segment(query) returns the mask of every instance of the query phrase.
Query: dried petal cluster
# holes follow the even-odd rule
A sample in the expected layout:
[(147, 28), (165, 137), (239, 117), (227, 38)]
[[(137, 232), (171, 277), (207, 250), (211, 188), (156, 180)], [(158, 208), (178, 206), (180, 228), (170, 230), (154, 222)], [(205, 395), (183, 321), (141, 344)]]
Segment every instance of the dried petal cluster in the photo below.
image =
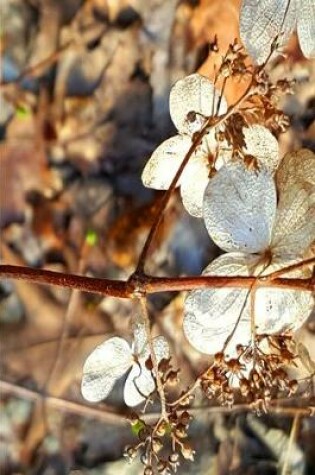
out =
[[(283, 159), (275, 180), (268, 170), (249, 170), (242, 164), (231, 164), (221, 168), (217, 174), (210, 180), (204, 196), (204, 221), (210, 236), (217, 245), (226, 252), (213, 261), (204, 271), (202, 275), (223, 276), (263, 276), (300, 261), (315, 239), (315, 185), (314, 178), (315, 156), (310, 151), (302, 150), (297, 153), (289, 154)], [(227, 349), (235, 347), (238, 343), (247, 344), (251, 341), (253, 311), (257, 333), (273, 334), (299, 328), (308, 317), (313, 307), (313, 299), (311, 294), (290, 290), (282, 290), (271, 288), (260, 288), (256, 290), (254, 304), (252, 309), (248, 289), (197, 289), (189, 293), (185, 303), (184, 332), (191, 344), (200, 351), (209, 354), (213, 354), (221, 350), (230, 334), (234, 333)], [(300, 269), (287, 277), (307, 277), (310, 271)], [(295, 168), (299, 173), (289, 174)]]
[(241, 38), (248, 51), (257, 64), (263, 64), (273, 49), (276, 54), (285, 45), (293, 32), (296, 28), (303, 55), (310, 58), (315, 56), (315, 2), (311, 0), (243, 0), (240, 17), (240, 32)]
[[(176, 82), (170, 93), (170, 111), (171, 117), (179, 133), (175, 136), (163, 142), (153, 153), (145, 167), (141, 179), (146, 187), (163, 190), (169, 188), (184, 159), (191, 147), (194, 134), (201, 131), (211, 117), (217, 119), (227, 112), (227, 104), (225, 99), (215, 88), (213, 83), (205, 77), (198, 74), (193, 74)], [(258, 124), (250, 125), (250, 121), (243, 118), (240, 127), (235, 134), (233, 127), (235, 122), (227, 122), (228, 127), (222, 126), (214, 127), (204, 135), (200, 145), (196, 148), (178, 181), (184, 206), (191, 215), (197, 217), (202, 217), (202, 205), (204, 192), (213, 173), (224, 164), (235, 158), (255, 157), (258, 165), (266, 165), (274, 172), (279, 160), (277, 140), (268, 129)], [(237, 138), (242, 137), (241, 146), (236, 147)]]

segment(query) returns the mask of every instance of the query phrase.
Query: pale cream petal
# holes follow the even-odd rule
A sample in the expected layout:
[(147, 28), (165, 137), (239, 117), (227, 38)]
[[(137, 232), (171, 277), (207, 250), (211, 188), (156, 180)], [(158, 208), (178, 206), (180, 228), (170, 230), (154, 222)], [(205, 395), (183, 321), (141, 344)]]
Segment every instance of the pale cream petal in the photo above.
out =
[(81, 390), (83, 397), (90, 402), (97, 402), (107, 397), (116, 381), (132, 366), (132, 355), (130, 346), (123, 338), (115, 337), (106, 341), (97, 347), (88, 357), (85, 362), (83, 369), (83, 376)]
[[(146, 368), (145, 363), (150, 354), (149, 345), (146, 343), (139, 358), (138, 364), (135, 363), (126, 380), (124, 391), (124, 398), (125, 402), (128, 406), (133, 407), (143, 402), (147, 396), (149, 396), (155, 389), (155, 382), (150, 371)], [(169, 346), (166, 339), (162, 336), (158, 336), (153, 339), (153, 345), (155, 354), (158, 362), (162, 360), (170, 357), (170, 353)]]
[(243, 0), (240, 15), (240, 37), (247, 50), (256, 63), (261, 64), (266, 60), (271, 51), (271, 45), (278, 35), (278, 43), (279, 47), (283, 47), (287, 42), (296, 25), (296, 17), (298, 13), (297, 0), (262, 0)]
[(315, 191), (315, 154), (311, 151), (307, 149), (302, 149), (295, 152), (291, 152), (285, 155), (280, 163), (276, 176), (277, 186), (280, 193), (295, 184), (298, 184), (307, 191), (314, 193)]
[[(233, 288), (224, 288), (218, 288), (200, 289), (189, 292), (185, 301), (183, 327), (185, 335), (194, 347), (200, 351), (211, 354), (222, 349), (223, 344), (234, 328), (239, 319), (239, 325), (241, 329), (239, 335), (250, 335), (249, 303), (249, 292), (247, 289)], [(229, 253), (218, 257), (203, 271), (203, 275), (212, 276), (245, 276), (254, 275), (260, 258), (260, 256), (253, 256), (242, 253)]]
[(271, 248), (274, 255), (285, 257), (295, 257), (302, 256), (315, 240), (315, 193), (312, 195), (298, 184), (291, 184), (284, 192), (280, 193), (279, 201), (274, 228), (272, 236)]
[(203, 209), (203, 198), (205, 190), (209, 181), (209, 169), (207, 157), (196, 157), (189, 162), (186, 168), (181, 185), (181, 195), (184, 206), (190, 215), (201, 218)]
[(259, 165), (263, 166), (273, 173), (276, 169), (279, 163), (279, 149), (278, 142), (274, 135), (266, 128), (260, 125), (254, 125), (252, 126), (243, 128), (243, 131), (246, 145), (245, 152), (246, 153), (253, 156), (257, 159)]
[(163, 142), (154, 152), (144, 168), (142, 175), (142, 182), (146, 187), (160, 190), (164, 190), (168, 189), (191, 145), (191, 139), (187, 136), (177, 135)]
[[(270, 287), (257, 289), (255, 300), (255, 320), (259, 333), (265, 333), (270, 334), (283, 332), (287, 330), (296, 330), (302, 326), (309, 316), (314, 306), (314, 299), (310, 292), (306, 292), (288, 289), (280, 289)], [(263, 274), (267, 275), (282, 268), (287, 267), (297, 262), (296, 260), (286, 260), (278, 258), (274, 258), (271, 265), (267, 268)], [(285, 273), (282, 277), (295, 278), (306, 278), (311, 276), (310, 270), (303, 270), (299, 269), (286, 275)]]
[[(191, 135), (201, 129), (205, 122), (204, 117), (208, 117), (212, 115), (214, 109), (215, 113), (220, 97), (220, 93), (215, 89), (213, 83), (207, 78), (197, 73), (186, 77), (176, 82), (171, 91), (170, 96), (170, 113), (172, 121), (180, 133), (186, 133)], [(225, 114), (227, 108), (226, 100), (222, 97), (219, 110), (219, 115)], [(189, 113), (196, 113), (194, 115)]]
[(315, 4), (314, 0), (302, 0), (299, 4), (299, 8), (297, 18), (297, 31), (302, 52), (308, 58), (315, 58)]
[(145, 367), (135, 364), (129, 374), (126, 380), (124, 388), (124, 400), (127, 406), (132, 407), (136, 406), (144, 402), (146, 397), (153, 392), (155, 388), (155, 384), (151, 374)]
[(277, 199), (275, 185), (271, 175), (267, 170), (256, 171), (247, 169), (240, 163), (233, 163), (221, 168), (209, 182), (204, 195), (203, 214), (206, 226), (210, 236), (219, 247), (226, 251), (240, 251), (250, 253), (258, 253), (266, 250), (269, 246), (276, 210), (276, 203)]

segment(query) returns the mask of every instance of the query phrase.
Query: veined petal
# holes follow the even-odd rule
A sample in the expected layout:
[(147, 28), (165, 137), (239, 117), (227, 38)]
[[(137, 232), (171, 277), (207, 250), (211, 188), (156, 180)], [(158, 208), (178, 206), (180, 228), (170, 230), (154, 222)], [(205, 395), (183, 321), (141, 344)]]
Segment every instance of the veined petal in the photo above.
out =
[[(232, 288), (223, 288), (201, 289), (189, 292), (185, 301), (184, 310), (185, 314), (183, 324), (184, 332), (187, 338), (192, 344), (196, 348), (205, 353), (212, 354), (222, 349), (223, 344), (232, 331), (239, 318), (239, 325), (244, 326), (240, 334), (244, 334), (245, 330), (250, 333), (249, 306), (248, 297), (250, 292), (246, 289)], [(253, 256), (242, 253), (229, 253), (220, 256), (216, 259), (204, 270), (203, 275), (212, 276), (246, 276), (255, 275), (257, 266), (262, 256)], [(198, 343), (198, 337), (202, 340)]]
[(106, 341), (97, 347), (88, 357), (85, 362), (83, 369), (83, 376), (81, 390), (83, 397), (90, 402), (98, 402), (107, 397), (117, 379), (118, 379), (132, 366), (132, 355), (130, 346), (123, 338), (115, 337)]
[[(149, 346), (147, 343), (143, 349), (141, 355), (139, 355), (139, 363), (134, 365), (126, 380), (124, 391), (124, 398), (125, 402), (128, 406), (133, 407), (143, 402), (147, 396), (148, 396), (155, 390), (155, 382), (150, 371), (146, 368), (145, 363), (150, 354)], [(167, 359), (170, 355), (169, 346), (166, 340), (163, 336), (158, 336), (153, 339), (153, 346), (158, 363), (163, 359)]]
[[(296, 330), (302, 326), (309, 316), (314, 306), (314, 299), (310, 292), (305, 292), (288, 289), (278, 289), (270, 287), (271, 288), (261, 288), (256, 291), (255, 302), (255, 322), (257, 326), (258, 332), (271, 334), (281, 332), (288, 330)], [(264, 276), (275, 271), (289, 266), (297, 261), (279, 259), (275, 258), (269, 267), (264, 271)], [(310, 277), (311, 273), (309, 270), (303, 270), (299, 269), (289, 274), (284, 274), (283, 277), (294, 278), (305, 278)]]
[(247, 169), (240, 163), (233, 163), (221, 168), (209, 182), (204, 195), (203, 214), (206, 226), (210, 236), (217, 245), (227, 252), (234, 251), (242, 251), (248, 253), (260, 253), (269, 247), (272, 229), (276, 211), (276, 204), (277, 200), (275, 184), (270, 173), (265, 170), (257, 171)]
[(147, 340), (146, 334), (145, 327), (144, 323), (142, 323), (136, 322), (133, 327), (133, 333), (134, 337), (132, 347), (132, 353), (138, 356), (141, 355), (144, 350), (146, 346)]
[(271, 51), (273, 41), (278, 37), (278, 43), (279, 47), (283, 47), (286, 43), (294, 29), (296, 24), (297, 10), (297, 0), (243, 0), (240, 15), (240, 36), (242, 41), (252, 58), (259, 64), (263, 63), (267, 58)]
[[(172, 121), (180, 133), (186, 133), (191, 135), (201, 129), (205, 122), (205, 117), (210, 117), (213, 113), (215, 115), (220, 96), (220, 94), (215, 88), (213, 83), (207, 78), (197, 73), (186, 77), (176, 82), (171, 91), (170, 96), (170, 113)], [(225, 100), (222, 96), (218, 115), (224, 114), (228, 108)]]
[[(260, 125), (256, 124), (255, 125), (243, 128), (244, 139), (246, 146), (244, 150), (245, 154), (251, 155), (257, 159), (258, 164), (272, 173), (275, 171), (279, 163), (279, 148), (277, 139), (274, 136), (268, 129)], [(226, 142), (221, 142), (219, 152), (216, 162), (216, 169), (219, 170), (224, 164), (228, 164), (232, 159), (233, 151), (231, 146)]]
[(202, 217), (203, 196), (209, 180), (209, 169), (207, 157), (201, 157), (195, 157), (190, 160), (187, 165), (181, 183), (181, 196), (186, 210), (193, 216), (198, 217)]
[(315, 58), (315, 4), (314, 0), (302, 0), (299, 4), (299, 9), (297, 17), (297, 31), (302, 52), (308, 58)]
[(245, 153), (254, 156), (257, 160), (259, 165), (263, 166), (271, 172), (275, 171), (278, 165), (279, 161), (279, 149), (278, 142), (274, 135), (266, 128), (260, 125), (255, 125), (243, 128), (243, 131), (246, 144)]
[(297, 184), (292, 184), (283, 192), (280, 195), (274, 228), (272, 236), (271, 244), (272, 254), (283, 257), (288, 256), (298, 257), (302, 255), (315, 240), (315, 189), (313, 195)]
[[(222, 325), (221, 328), (215, 329), (211, 327), (208, 327), (200, 322), (193, 314), (187, 314), (183, 322), (183, 328), (185, 336), (191, 345), (197, 350), (203, 353), (211, 355), (222, 350), (227, 339), (231, 334), (234, 328), (233, 326)], [(233, 355), (237, 344), (242, 344), (246, 345), (249, 343), (251, 336), (250, 327), (250, 323), (240, 322), (231, 339), (226, 348), (226, 353)]]
[(280, 193), (295, 184), (299, 184), (303, 188), (311, 193), (315, 193), (315, 154), (311, 151), (307, 149), (301, 149), (299, 151), (288, 153), (282, 159), (278, 168), (276, 176), (277, 186)]
[[(177, 135), (165, 141), (155, 150), (144, 168), (142, 175), (142, 182), (147, 187), (160, 190), (168, 189), (191, 145), (191, 139), (187, 136)], [(180, 180), (177, 185), (177, 187), (180, 183)]]

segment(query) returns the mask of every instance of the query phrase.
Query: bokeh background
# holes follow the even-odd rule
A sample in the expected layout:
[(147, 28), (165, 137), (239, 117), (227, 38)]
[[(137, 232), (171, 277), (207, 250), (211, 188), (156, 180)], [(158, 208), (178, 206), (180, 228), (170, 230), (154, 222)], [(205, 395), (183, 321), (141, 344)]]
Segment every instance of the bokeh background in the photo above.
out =
[[(156, 146), (175, 132), (169, 117), (168, 97), (171, 86), (179, 78), (196, 71), (210, 77), (229, 43), (238, 37), (240, 0), (1, 0), (0, 167), (1, 180), (0, 195), (1, 262), (125, 280), (135, 268), (138, 256), (152, 221), (152, 212), (163, 194), (142, 187), (141, 176), (143, 166)], [(82, 365), (89, 352), (106, 338), (117, 334), (129, 338), (131, 318), (135, 310), (131, 301), (96, 296), (19, 282), (1, 281), (0, 286), (1, 373), (0, 468), (1, 474), (88, 475), (140, 474), (143, 470), (138, 462), (128, 466), (122, 456), (125, 445), (135, 440), (125, 419), (127, 411), (122, 398), (123, 381), (117, 384), (105, 404), (87, 405), (80, 395)], [(288, 446), (293, 415), (270, 414), (260, 418), (243, 410), (232, 413), (213, 409), (197, 412), (191, 431), (191, 441), (197, 452), (196, 462), (179, 468), (179, 474), (221, 475), (230, 474), (277, 474), (289, 452), (290, 475), (315, 474), (315, 418), (299, 418), (296, 436)], [(197, 275), (219, 251), (210, 240), (201, 220), (190, 217), (174, 193), (148, 262), (148, 270), (157, 275)], [(296, 94), (285, 97), (281, 105), (292, 121), (290, 129), (279, 138), (281, 154), (305, 146), (315, 151), (315, 63), (304, 59), (293, 36), (285, 58), (279, 58), (269, 67), (272, 78), (289, 77), (296, 79)], [(170, 341), (175, 365), (180, 368), (183, 387), (191, 382), (206, 361), (186, 343), (181, 330), (183, 294), (165, 293), (150, 298), (150, 308), (155, 334), (163, 333)], [(311, 317), (299, 334), (314, 360), (315, 319)], [(229, 85), (226, 95), (230, 105), (237, 99), (244, 85), (243, 81)], [(209, 44), (217, 34), (220, 52), (209, 56)]]

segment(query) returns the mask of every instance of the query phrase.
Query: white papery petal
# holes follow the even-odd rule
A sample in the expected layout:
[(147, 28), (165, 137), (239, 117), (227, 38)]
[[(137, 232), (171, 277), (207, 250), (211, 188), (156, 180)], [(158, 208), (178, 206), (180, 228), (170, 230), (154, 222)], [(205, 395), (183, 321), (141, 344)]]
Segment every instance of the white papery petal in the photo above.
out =
[[(205, 122), (204, 116), (208, 117), (212, 115), (213, 110), (215, 114), (220, 96), (220, 93), (215, 89), (213, 83), (207, 78), (197, 73), (186, 77), (176, 82), (171, 91), (170, 96), (170, 113), (172, 121), (180, 133), (186, 133), (190, 135), (201, 129)], [(224, 114), (227, 109), (226, 101), (222, 97), (218, 115)], [(188, 121), (188, 115), (191, 111), (197, 114), (194, 121)]]
[[(143, 402), (147, 396), (148, 396), (155, 390), (155, 382), (150, 371), (145, 367), (145, 363), (150, 354), (149, 345), (146, 344), (139, 358), (139, 364), (134, 364), (134, 365), (126, 380), (124, 391), (124, 398), (125, 402), (128, 406), (133, 407)], [(163, 359), (167, 359), (170, 355), (169, 346), (166, 340), (162, 335), (153, 339), (153, 346), (158, 363)]]
[[(255, 321), (258, 333), (266, 333), (270, 334), (274, 333), (283, 332), (287, 330), (296, 330), (302, 326), (309, 316), (314, 306), (314, 300), (310, 292), (305, 292), (288, 289), (280, 289), (269, 287), (271, 288), (261, 288), (257, 290), (255, 300)], [(282, 268), (288, 267), (297, 261), (279, 259), (275, 258), (272, 263), (264, 273), (266, 275)], [(310, 271), (300, 269), (283, 276), (290, 278), (305, 278), (310, 277)]]
[(144, 402), (146, 397), (153, 392), (155, 388), (155, 384), (150, 371), (146, 369), (143, 365), (137, 365), (135, 364), (132, 369), (127, 378), (124, 389), (124, 400), (127, 406), (132, 407), (136, 406)]
[[(222, 325), (219, 330), (215, 331), (199, 322), (193, 314), (187, 314), (183, 322), (183, 329), (186, 337), (189, 342), (196, 350), (209, 355), (221, 351), (227, 339), (233, 330), (233, 326), (230, 327)], [(242, 344), (247, 345), (250, 341), (251, 335), (250, 328), (250, 324), (248, 323), (241, 322), (237, 328), (231, 340), (227, 346), (226, 350), (231, 356), (234, 355), (236, 344)]]
[(139, 355), (143, 352), (146, 345), (147, 340), (145, 327), (144, 323), (136, 322), (133, 326), (133, 333), (134, 337), (132, 347), (132, 353), (135, 355)]
[(302, 256), (307, 249), (315, 240), (315, 188), (312, 195), (298, 184), (287, 187), (286, 191), (280, 194), (279, 202), (276, 217), (272, 238), (271, 248), (274, 255), (283, 256)]
[[(168, 189), (180, 166), (191, 145), (191, 139), (187, 136), (177, 135), (165, 141), (155, 150), (144, 168), (142, 175), (142, 182), (147, 187), (160, 190)], [(179, 181), (177, 186), (179, 185), (180, 181)]]
[(297, 0), (243, 0), (240, 16), (240, 36), (242, 41), (252, 58), (259, 64), (263, 63), (267, 58), (271, 51), (271, 47), (274, 40), (279, 34), (278, 45), (281, 47), (285, 45), (296, 25), (297, 9)]
[(249, 253), (258, 253), (266, 250), (269, 246), (272, 228), (275, 216), (277, 199), (275, 185), (270, 173), (264, 170), (258, 172), (246, 169), (241, 163), (232, 164), (221, 168), (209, 182), (204, 195), (203, 212), (206, 227), (211, 237), (217, 245), (226, 251), (241, 251)]
[(297, 31), (302, 52), (307, 58), (311, 58), (315, 57), (315, 4), (314, 0), (302, 0), (299, 4), (299, 8), (297, 16)]
[[(249, 304), (248, 297), (250, 292), (246, 289), (232, 288), (210, 288), (208, 289), (201, 289), (189, 292), (185, 301), (184, 310), (185, 314), (183, 324), (184, 332), (187, 338), (195, 348), (205, 353), (212, 354), (221, 349), (226, 339), (232, 331), (241, 314), (240, 322), (241, 334), (250, 333)], [(203, 271), (203, 275), (212, 276), (245, 276), (254, 275), (260, 256), (252, 256), (241, 253), (228, 253), (217, 258)]]
[(115, 337), (106, 341), (97, 347), (88, 357), (85, 362), (83, 369), (83, 376), (81, 390), (83, 397), (90, 402), (97, 402), (107, 397), (117, 379), (118, 379), (129, 369), (132, 364), (132, 355), (130, 346), (123, 338)]
[(252, 126), (243, 128), (244, 137), (246, 144), (245, 153), (254, 156), (257, 160), (259, 165), (263, 166), (270, 171), (273, 172), (275, 171), (278, 165), (279, 161), (279, 148), (277, 139), (274, 136), (268, 129), (260, 125), (254, 125)]
[[(255, 125), (243, 128), (244, 139), (246, 146), (243, 153), (254, 156), (257, 160), (259, 165), (272, 172), (276, 171), (279, 161), (279, 148), (277, 139), (274, 136), (268, 129), (260, 125), (255, 124)], [(231, 146), (226, 142), (221, 142), (218, 156), (216, 162), (216, 169), (218, 170), (223, 166), (232, 160), (233, 150)]]
[(198, 217), (202, 217), (203, 196), (209, 180), (209, 169), (207, 157), (196, 157), (189, 161), (187, 165), (182, 179), (181, 188), (181, 196), (186, 210), (193, 216)]

